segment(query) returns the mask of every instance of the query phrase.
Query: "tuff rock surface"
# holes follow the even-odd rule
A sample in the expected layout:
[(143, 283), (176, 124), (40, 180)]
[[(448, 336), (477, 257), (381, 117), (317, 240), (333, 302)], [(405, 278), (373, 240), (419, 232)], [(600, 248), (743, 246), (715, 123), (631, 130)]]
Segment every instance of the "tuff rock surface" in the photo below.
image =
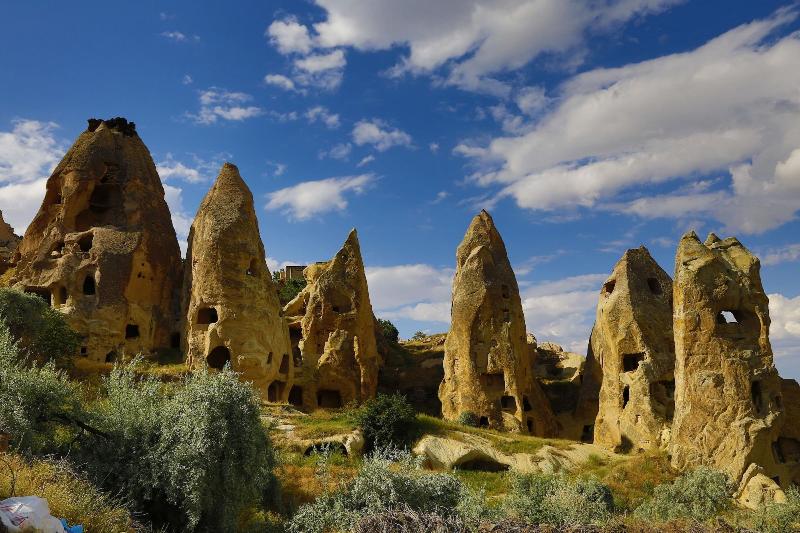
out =
[(535, 338), (532, 334), (528, 334), (528, 346), (532, 354), (533, 368), (534, 374), (549, 402), (552, 410), (558, 422), (559, 429), (558, 436), (578, 441), (581, 434), (581, 427), (577, 424), (573, 415), (576, 408), (583, 377), (585, 364), (585, 357), (579, 354), (566, 351), (560, 345), (550, 342), (537, 343)]
[(445, 341), (444, 378), (439, 389), (443, 417), (456, 421), (462, 413), (471, 412), (478, 416), (482, 424), (493, 428), (549, 436), (557, 433), (557, 425), (547, 399), (534, 378), (530, 351), (527, 344), (525, 322), (517, 282), (509, 261), (503, 241), (490, 215), (484, 210), (473, 219), (457, 252), (457, 266), (453, 287), (451, 313), (451, 328)]
[(15, 254), (16, 269), (10, 282), (14, 286), (40, 295), (65, 314), (71, 327), (84, 336), (81, 355), (100, 361), (113, 361), (119, 356), (150, 352), (176, 345), (178, 294), (181, 266), (179, 247), (159, 176), (148, 150), (137, 134), (133, 123), (118, 118), (105, 121), (90, 119), (88, 130), (80, 135), (47, 181), (45, 197), (40, 209), (28, 228)]
[(0, 275), (4, 273), (8, 268), (21, 238), (15, 234), (13, 229), (3, 218), (2, 211), (0, 211)]
[(777, 465), (773, 444), (777, 441), (783, 421), (781, 384), (775, 369), (768, 335), (770, 322), (767, 297), (760, 281), (760, 262), (735, 237), (722, 240), (711, 233), (704, 244), (693, 231), (682, 237), (677, 250), (673, 292), (674, 310), (676, 404), (670, 446), (673, 467), (683, 470), (705, 464), (724, 471), (734, 480), (739, 480), (751, 463), (762, 466), (769, 478), (776, 475)]
[(777, 462), (776, 469), (777, 476), (783, 486), (793, 483), (800, 486), (800, 384), (792, 379), (781, 379), (782, 404), (785, 412), (784, 420), (777, 441), (773, 443), (773, 454)]
[(644, 246), (628, 250), (616, 264), (601, 291), (590, 342), (592, 354), (598, 363), (602, 373), (597, 415), (594, 427), (594, 443), (617, 451), (640, 450), (663, 447), (669, 442), (669, 430), (674, 412), (674, 371), (675, 357), (672, 327), (672, 281), (651, 256)]
[(331, 261), (309, 265), (303, 272), (309, 284), (283, 309), (289, 323), (296, 383), (289, 396), (290, 403), (310, 409), (321, 407), (339, 407), (354, 401), (360, 403), (375, 396), (380, 363), (375, 336), (375, 320), (370, 301), (366, 277), (356, 230), (352, 230), (343, 246)]
[(277, 294), (265, 260), (265, 252), (260, 235), (252, 194), (233, 164), (225, 163), (214, 184), (201, 203), (189, 235), (184, 284), (184, 301), (187, 362), (193, 366), (206, 364), (210, 367), (220, 369), (228, 362), (269, 401), (287, 401), (294, 374), (287, 326), (283, 320)]

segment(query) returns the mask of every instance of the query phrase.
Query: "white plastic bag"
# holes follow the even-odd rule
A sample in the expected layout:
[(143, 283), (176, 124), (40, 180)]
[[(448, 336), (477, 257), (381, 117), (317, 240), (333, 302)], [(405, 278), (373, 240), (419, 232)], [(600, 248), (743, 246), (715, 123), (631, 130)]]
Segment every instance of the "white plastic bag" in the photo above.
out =
[(34, 496), (8, 498), (0, 502), (0, 520), (10, 533), (65, 533), (64, 527), (59, 520), (50, 515), (47, 500)]

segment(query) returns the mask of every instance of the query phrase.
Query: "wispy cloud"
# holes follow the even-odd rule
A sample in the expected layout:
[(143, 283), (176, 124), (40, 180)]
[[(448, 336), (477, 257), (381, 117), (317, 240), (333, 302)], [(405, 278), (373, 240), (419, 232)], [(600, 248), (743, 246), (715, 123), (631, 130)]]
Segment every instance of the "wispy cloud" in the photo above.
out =
[(266, 112), (260, 107), (247, 104), (253, 99), (251, 95), (241, 92), (234, 92), (214, 87), (199, 92), (200, 111), (195, 114), (187, 114), (195, 123), (204, 125), (215, 124), (218, 120), (235, 121), (242, 121), (246, 119), (262, 115)]
[(360, 175), (330, 178), (319, 180), (302, 182), (293, 186), (282, 189), (269, 194), (266, 209), (271, 210), (279, 210), (287, 214), (292, 220), (304, 220), (333, 211), (344, 211), (348, 206), (348, 200), (345, 194), (362, 194), (375, 182), (375, 176), (371, 174), (362, 174)]
[(197, 34), (186, 34), (182, 32), (174, 30), (176, 31), (166, 31), (161, 33), (160, 35), (165, 38), (174, 42), (182, 43), (191, 42), (199, 42), (200, 38)]

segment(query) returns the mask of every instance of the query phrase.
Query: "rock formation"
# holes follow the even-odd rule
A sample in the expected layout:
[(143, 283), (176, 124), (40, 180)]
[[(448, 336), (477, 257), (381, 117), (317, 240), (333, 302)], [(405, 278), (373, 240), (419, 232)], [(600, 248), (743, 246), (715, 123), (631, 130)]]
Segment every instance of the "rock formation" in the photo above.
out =
[(5, 222), (2, 215), (2, 211), (0, 211), (0, 276), (7, 270), (21, 238), (15, 234), (13, 229), (9, 224)]
[(289, 396), (289, 402), (312, 410), (318, 407), (339, 407), (354, 401), (358, 403), (375, 396), (378, 378), (379, 360), (375, 336), (375, 322), (369, 296), (367, 282), (356, 231), (352, 230), (342, 248), (330, 262), (309, 265), (303, 272), (309, 284), (283, 309), (289, 323), (293, 354), (293, 363), (296, 367), (296, 383)]
[(751, 462), (761, 466), (769, 477), (774, 476), (777, 467), (774, 449), (783, 421), (781, 384), (774, 366), (768, 334), (770, 323), (767, 298), (760, 281), (760, 262), (735, 237), (721, 240), (711, 233), (703, 244), (693, 231), (682, 237), (677, 251), (674, 284), (674, 326), (676, 357), (676, 406), (670, 446), (673, 466), (681, 470), (702, 465), (708, 465), (727, 472), (734, 481), (739, 481)]
[(558, 437), (579, 440), (581, 433), (581, 427), (576, 424), (574, 417), (584, 372), (585, 358), (579, 354), (565, 351), (560, 345), (550, 342), (543, 342), (539, 345), (532, 334), (528, 334), (528, 345), (533, 363), (534, 375), (546, 396), (559, 425)]
[(594, 428), (594, 443), (618, 451), (649, 449), (664, 446), (669, 442), (669, 429), (674, 415), (674, 371), (675, 357), (672, 327), (672, 281), (651, 256), (644, 246), (625, 252), (602, 287), (590, 343), (593, 355), (601, 367), (602, 374), (598, 411)]
[(534, 378), (530, 351), (527, 346), (525, 322), (516, 279), (510, 264), (503, 241), (489, 213), (482, 211), (472, 221), (457, 251), (457, 268), (453, 285), (450, 330), (445, 341), (444, 378), (439, 389), (443, 417), (455, 421), (462, 413), (471, 412), (478, 416), (481, 424), (492, 428), (526, 432), (544, 436), (555, 435), (557, 426), (546, 397)]
[(225, 162), (216, 181), (201, 203), (190, 231), (184, 281), (184, 305), (186, 326), (187, 360), (190, 365), (206, 364), (210, 367), (220, 369), (228, 362), (269, 401), (286, 401), (293, 381), (294, 368), (290, 361), (290, 347), (288, 330), (282, 316), (277, 294), (265, 261), (265, 252), (259, 231), (252, 194), (234, 165)]
[(43, 297), (65, 314), (70, 325), (85, 337), (80, 354), (99, 361), (111, 361), (124, 354), (149, 353), (161, 348), (176, 347), (180, 341), (176, 321), (177, 297), (181, 268), (180, 252), (161, 182), (147, 148), (136, 133), (134, 124), (119, 118), (106, 121), (91, 119), (88, 130), (80, 135), (47, 181), (45, 197), (40, 210), (28, 228), (15, 256), (16, 268), (10, 284)]
[(800, 422), (800, 384), (792, 379), (781, 379), (781, 402), (785, 412), (784, 421), (777, 440), (773, 444), (773, 455), (776, 461), (775, 473), (782, 487), (792, 483), (800, 486)]

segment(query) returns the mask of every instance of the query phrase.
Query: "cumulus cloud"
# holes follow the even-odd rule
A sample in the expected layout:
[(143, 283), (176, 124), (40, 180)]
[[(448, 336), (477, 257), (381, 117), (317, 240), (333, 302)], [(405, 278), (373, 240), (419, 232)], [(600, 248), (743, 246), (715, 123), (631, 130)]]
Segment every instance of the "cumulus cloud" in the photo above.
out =
[(792, 298), (777, 294), (769, 294), (769, 306), (771, 322), (770, 331), (770, 339), (775, 356), (775, 362), (781, 374), (786, 377), (800, 378), (800, 324), (800, 295)]
[(302, 182), (296, 185), (279, 190), (269, 194), (266, 209), (271, 210), (281, 210), (295, 220), (303, 220), (332, 211), (343, 211), (348, 207), (347, 193), (356, 194), (362, 194), (376, 180), (373, 174), (363, 174), (361, 175), (349, 176)]
[(793, 243), (781, 247), (771, 248), (759, 254), (762, 265), (769, 266), (780, 264), (786, 262), (791, 262), (800, 260), (800, 243)]
[(277, 20), (270, 24), (265, 33), (269, 37), (270, 41), (282, 54), (299, 53), (308, 53), (312, 48), (312, 41), (307, 28), (299, 23), (296, 18), (291, 17), (283, 20)]
[(340, 124), (340, 118), (338, 114), (332, 113), (324, 106), (315, 106), (306, 111), (305, 116), (309, 123), (314, 123), (318, 121), (326, 125), (328, 128), (333, 129), (338, 128)]
[(295, 83), (288, 77), (284, 75), (278, 74), (267, 74), (264, 78), (264, 82), (269, 85), (273, 85), (281, 88), (285, 90), (290, 91), (295, 90)]
[(354, 127), (352, 133), (352, 138), (356, 145), (360, 146), (368, 144), (373, 146), (379, 151), (385, 151), (395, 146), (410, 146), (412, 142), (411, 136), (407, 133), (401, 130), (389, 127), (385, 122), (379, 119), (370, 120), (360, 120)]
[[(755, 233), (779, 226), (794, 217), (800, 203), (800, 46), (798, 33), (775, 39), (774, 32), (797, 17), (797, 9), (780, 9), (772, 17), (735, 28), (695, 50), (616, 68), (597, 69), (576, 76), (561, 87), (557, 104), (526, 133), (498, 138), (485, 147), (463, 143), (454, 151), (474, 159), (485, 168), (474, 176), (478, 184), (502, 186), (500, 197), (512, 197), (520, 207), (545, 211), (593, 207), (623, 212), (646, 218), (700, 216), (717, 219), (731, 232)], [(677, 189), (655, 196), (647, 194), (647, 188), (711, 174), (723, 174), (718, 186), (701, 193)], [(619, 195), (634, 195), (633, 200), (619, 201)]]
[(216, 123), (220, 119), (230, 121), (241, 121), (264, 114), (264, 110), (258, 106), (247, 105), (252, 99), (251, 95), (241, 92), (234, 92), (214, 87), (199, 92), (200, 111), (196, 114), (186, 113), (197, 124), (207, 125)]
[(164, 183), (165, 200), (170, 210), (173, 225), (175, 229), (182, 255), (185, 257), (188, 245), (188, 237), (193, 218), (186, 210), (183, 204), (183, 192), (182, 188)]
[(190, 162), (184, 162), (177, 159), (173, 154), (168, 152), (162, 160), (156, 163), (156, 169), (161, 179), (165, 182), (169, 180), (179, 180), (194, 184), (210, 180), (218, 173), (225, 160), (230, 158), (230, 154), (224, 153), (215, 154), (211, 159), (204, 159), (194, 154), (189, 154)]
[[(366, 267), (366, 273), (369, 287), (372, 306), (381, 312), (413, 304), (424, 303), (438, 303), (445, 302), (449, 305), (452, 281), (455, 271), (451, 268), (438, 268), (424, 264), (407, 264), (402, 265), (375, 267)], [(449, 307), (447, 317), (445, 321), (449, 321)]]
[(45, 192), (46, 177), (50, 174), (64, 153), (65, 147), (55, 136), (54, 132), (58, 126), (52, 122), (44, 122), (33, 120), (14, 120), (10, 131), (0, 131), (0, 209), (6, 222), (12, 225), (19, 234), (23, 233), (38, 210)]

